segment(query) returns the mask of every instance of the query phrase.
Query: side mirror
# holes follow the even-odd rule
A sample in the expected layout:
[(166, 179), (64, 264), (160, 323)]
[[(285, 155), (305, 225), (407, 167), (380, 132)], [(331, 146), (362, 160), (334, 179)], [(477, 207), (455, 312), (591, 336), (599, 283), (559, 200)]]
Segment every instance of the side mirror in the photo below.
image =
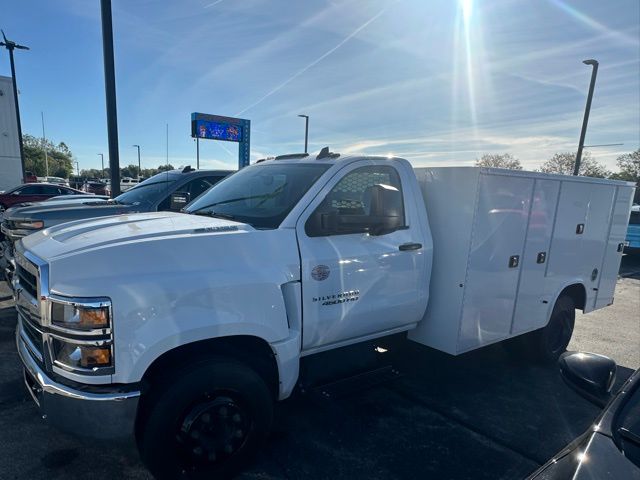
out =
[(561, 374), (564, 381), (573, 389), (582, 396), (593, 403), (601, 407), (605, 406), (611, 397), (611, 389), (615, 380), (617, 367), (615, 361), (608, 357), (601, 355), (591, 353), (571, 352), (565, 352), (560, 358), (558, 362)]
[(183, 208), (190, 202), (190, 192), (175, 192), (171, 195), (170, 202), (170, 210), (179, 212)]

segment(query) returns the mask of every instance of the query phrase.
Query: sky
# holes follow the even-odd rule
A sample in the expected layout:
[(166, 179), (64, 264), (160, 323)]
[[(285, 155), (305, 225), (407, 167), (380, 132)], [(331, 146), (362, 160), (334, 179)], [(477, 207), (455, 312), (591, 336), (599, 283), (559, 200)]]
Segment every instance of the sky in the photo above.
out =
[[(418, 166), (470, 165), (484, 153), (512, 153), (529, 169), (537, 168), (556, 152), (576, 151), (592, 68), (581, 62), (592, 57), (600, 62), (586, 145), (624, 143), (620, 145), (586, 149), (613, 171), (616, 157), (640, 147), (640, 2), (636, 0), (241, 0), (112, 0), (113, 9), (120, 165), (137, 164), (136, 144), (141, 145), (143, 168), (166, 163), (167, 139), (170, 164), (195, 166), (196, 147), (190, 135), (190, 113), (199, 112), (251, 119), (251, 161), (267, 156), (304, 151), (304, 121), (298, 114), (310, 115), (309, 151), (314, 152), (327, 145), (335, 152), (401, 156)], [(0, 24), (9, 38), (32, 48), (15, 53), (23, 132), (42, 136), (41, 111), (44, 115), (47, 139), (68, 144), (82, 168), (100, 168), (99, 152), (108, 155), (99, 0), (25, 0), (3, 3)], [(234, 142), (200, 141), (201, 168), (237, 168), (238, 146)], [(8, 54), (0, 50), (0, 75), (10, 75)]]

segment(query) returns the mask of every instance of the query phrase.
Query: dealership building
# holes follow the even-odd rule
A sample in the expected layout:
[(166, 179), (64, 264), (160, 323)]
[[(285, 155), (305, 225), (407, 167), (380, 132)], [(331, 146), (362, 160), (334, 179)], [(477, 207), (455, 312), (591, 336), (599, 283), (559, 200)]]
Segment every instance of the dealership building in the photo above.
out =
[(18, 185), (22, 182), (22, 170), (19, 143), (17, 121), (15, 107), (14, 92), (12, 86), (12, 81), (10, 77), (0, 76), (0, 191), (7, 190)]

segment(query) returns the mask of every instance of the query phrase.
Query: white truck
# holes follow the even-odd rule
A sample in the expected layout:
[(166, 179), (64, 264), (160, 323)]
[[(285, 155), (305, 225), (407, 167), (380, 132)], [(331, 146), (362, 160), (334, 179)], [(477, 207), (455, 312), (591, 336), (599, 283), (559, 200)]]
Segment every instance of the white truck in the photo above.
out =
[(588, 312), (612, 304), (633, 193), (633, 184), (598, 179), (479, 168), (415, 168), (401, 158), (342, 156), (323, 150), (318, 156), (289, 155), (251, 165), (222, 181), (181, 212), (154, 212), (65, 223), (31, 235), (18, 242), (15, 294), (19, 316), (16, 338), (28, 389), (48, 421), (70, 432), (111, 441), (124, 437), (135, 438), (142, 459), (157, 478), (206, 478), (238, 469), (271, 427), (273, 402), (288, 398), (298, 382), (301, 359), (316, 353), (407, 331), (408, 339), (455, 355), (522, 334), (522, 346), (550, 360), (566, 349), (572, 333), (576, 308)]

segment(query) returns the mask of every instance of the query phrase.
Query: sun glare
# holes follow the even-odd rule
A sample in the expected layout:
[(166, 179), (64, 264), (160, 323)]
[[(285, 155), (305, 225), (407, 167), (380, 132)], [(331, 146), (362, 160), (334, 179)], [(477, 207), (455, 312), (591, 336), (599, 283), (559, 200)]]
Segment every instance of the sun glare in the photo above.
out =
[(471, 19), (473, 8), (473, 0), (460, 0), (460, 5), (462, 10), (463, 18), (465, 25), (469, 23)]

